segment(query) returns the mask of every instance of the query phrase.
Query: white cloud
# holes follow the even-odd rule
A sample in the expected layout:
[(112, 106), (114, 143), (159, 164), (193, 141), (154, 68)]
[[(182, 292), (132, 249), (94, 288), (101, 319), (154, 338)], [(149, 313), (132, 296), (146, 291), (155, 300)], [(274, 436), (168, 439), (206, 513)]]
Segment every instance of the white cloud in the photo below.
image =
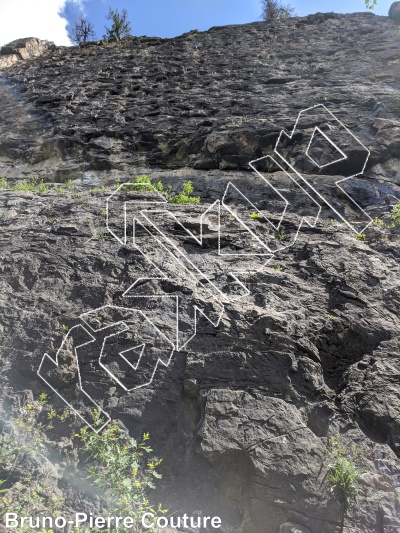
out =
[[(0, 46), (8, 43), (16, 39), (26, 37), (37, 37), (41, 39), (52, 41), (59, 45), (70, 45), (66, 28), (68, 21), (60, 15), (68, 0), (0, 0)], [(72, 0), (73, 3), (82, 9), (84, 0)]]

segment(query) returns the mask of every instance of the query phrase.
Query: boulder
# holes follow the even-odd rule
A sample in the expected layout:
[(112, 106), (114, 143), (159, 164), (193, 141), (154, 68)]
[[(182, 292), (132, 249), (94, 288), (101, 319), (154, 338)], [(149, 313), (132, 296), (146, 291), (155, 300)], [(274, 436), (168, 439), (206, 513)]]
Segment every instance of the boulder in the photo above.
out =
[(393, 2), (389, 10), (388, 16), (397, 23), (400, 23), (400, 1), (396, 1), (398, 2)]
[[(55, 43), (44, 40), (41, 40), (37, 38), (30, 37), (28, 38), (24, 38), (18, 39), (2, 47), (0, 51), (0, 62), (1, 60), (0, 66), (9, 66), (17, 60), (24, 60), (42, 56), (46, 52), (55, 48)], [(9, 63), (1, 61), (3, 59), (1, 56), (10, 57), (11, 55), (14, 59), (8, 62)]]

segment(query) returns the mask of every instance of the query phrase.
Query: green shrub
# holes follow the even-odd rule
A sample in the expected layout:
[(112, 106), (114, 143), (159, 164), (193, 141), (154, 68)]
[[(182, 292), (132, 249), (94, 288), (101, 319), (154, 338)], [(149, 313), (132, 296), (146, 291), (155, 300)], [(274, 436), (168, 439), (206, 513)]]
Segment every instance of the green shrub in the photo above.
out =
[(364, 455), (364, 451), (362, 447), (358, 447), (353, 443), (350, 448), (345, 446), (342, 442), (340, 436), (329, 437), (327, 445), (325, 449), (325, 454), (328, 460), (328, 477), (332, 486), (331, 490), (339, 497), (347, 511), (352, 502), (356, 501), (360, 492), (359, 484), (363, 470), (361, 466)]
[(121, 190), (126, 192), (133, 191), (154, 191), (155, 187), (152, 185), (150, 176), (146, 175), (137, 175), (133, 183), (129, 182), (122, 185)]
[(396, 226), (400, 226), (400, 203), (398, 203), (393, 206), (391, 214), (391, 218)]
[[(141, 442), (137, 442), (121, 429), (115, 420), (98, 433), (86, 426), (82, 428), (75, 435), (82, 445), (81, 450), (87, 459), (82, 473), (98, 492), (104, 505), (101, 511), (104, 516), (131, 516), (136, 524), (136, 533), (143, 533), (141, 518), (144, 512), (148, 512), (158, 516), (166, 512), (160, 504), (155, 510), (148, 501), (148, 490), (155, 488), (155, 483), (161, 476), (156, 469), (162, 460), (151, 458), (152, 449), (148, 446), (149, 434), (144, 434)], [(46, 479), (35, 470), (33, 458), (39, 459), (47, 454), (46, 433), (53, 428), (54, 420), (65, 422), (69, 415), (67, 409), (60, 413), (47, 404), (47, 394), (42, 394), (38, 400), (25, 404), (19, 417), (11, 420), (12, 432), (0, 434), (0, 518), (7, 512), (14, 512), (22, 516), (38, 517), (43, 516), (62, 516), (63, 499), (54, 495), (45, 483)], [(94, 411), (93, 427), (102, 427), (103, 423), (98, 412)], [(14, 529), (15, 533), (24, 533), (28, 531), (28, 525)], [(126, 532), (123, 527), (111, 529), (117, 533)], [(19, 480), (11, 483), (2, 478), (9, 479), (10, 475)], [(154, 533), (157, 527), (145, 530)], [(110, 530), (102, 529), (105, 533)]]
[(400, 226), (400, 203), (393, 205), (390, 215), (390, 221), (387, 223), (379, 217), (375, 217), (374, 222), (381, 227), (388, 229), (392, 229), (397, 227)]
[[(102, 497), (105, 502), (104, 514), (112, 512), (114, 516), (130, 516), (134, 519), (137, 533), (142, 532), (141, 518), (144, 513), (162, 514), (166, 512), (159, 503), (156, 510), (150, 504), (148, 498), (148, 489), (155, 489), (154, 480), (162, 478), (155, 468), (161, 463), (161, 459), (149, 459), (152, 450), (148, 445), (149, 435), (145, 433), (139, 443), (120, 428), (117, 421), (113, 421), (99, 433), (94, 432), (86, 426), (76, 434), (83, 444), (83, 449), (88, 455), (89, 466), (87, 470), (89, 478), (95, 486), (100, 488)], [(94, 414), (93, 427), (101, 428), (104, 423), (95, 409)], [(157, 531), (156, 524), (153, 529), (146, 529), (152, 533)], [(114, 531), (124, 531), (124, 528), (118, 528)]]
[[(58, 516), (64, 503), (62, 498), (55, 496), (45, 485), (45, 478), (36, 471), (33, 459), (39, 460), (45, 452), (45, 433), (53, 427), (53, 420), (57, 415), (54, 409), (46, 408), (47, 395), (43, 394), (37, 401), (25, 404), (20, 417), (11, 420), (12, 426), (12, 432), (0, 434), (0, 468), (2, 475), (6, 480), (1, 481), (0, 516), (8, 512), (13, 512), (23, 516), (30, 516), (35, 517), (45, 513), (51, 515)], [(29, 531), (28, 525), (12, 529), (17, 533)], [(7, 481), (11, 473), (13, 477), (19, 477), (18, 481), (11, 483)], [(65, 412), (58, 416), (61, 420), (65, 420), (67, 416)]]
[(172, 203), (180, 204), (193, 203), (200, 203), (200, 196), (192, 196), (194, 188), (190, 180), (183, 184), (183, 187), (181, 192), (173, 196), (168, 196), (168, 200)]
[(253, 212), (250, 214), (250, 218), (255, 219), (257, 219), (261, 218), (261, 214), (257, 212)]
[(151, 192), (157, 191), (163, 194), (169, 202), (177, 204), (198, 203), (200, 202), (200, 196), (191, 196), (194, 190), (192, 182), (190, 180), (184, 183), (181, 191), (175, 195), (171, 195), (171, 186), (165, 189), (161, 181), (152, 184), (151, 176), (146, 175), (135, 176), (135, 181), (126, 183), (121, 186), (120, 190), (127, 192), (132, 191), (147, 191)]

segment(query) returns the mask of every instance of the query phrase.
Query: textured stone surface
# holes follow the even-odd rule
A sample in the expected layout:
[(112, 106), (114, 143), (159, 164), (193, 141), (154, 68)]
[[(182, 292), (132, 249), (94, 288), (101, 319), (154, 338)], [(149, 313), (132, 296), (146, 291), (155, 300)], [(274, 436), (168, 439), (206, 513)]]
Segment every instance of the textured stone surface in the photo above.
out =
[[(9, 96), (10, 104), (2, 105), (0, 119), (0, 173), (15, 177), (28, 172), (26, 166), (50, 179), (78, 178), (86, 171), (99, 173), (113, 169), (128, 174), (130, 168), (144, 166), (171, 168), (188, 166), (201, 169), (247, 169), (250, 160), (268, 153), (282, 128), (292, 128), (299, 110), (321, 103), (327, 105), (373, 152), (367, 172), (384, 179), (399, 180), (399, 162), (400, 81), (399, 74), (400, 41), (395, 24), (388, 18), (366, 13), (346, 15), (319, 13), (303, 18), (295, 18), (273, 24), (262, 22), (213, 28), (206, 32), (192, 32), (173, 39), (147, 38), (129, 38), (117, 43), (92, 42), (80, 47), (58, 48), (51, 54), (32, 62), (22, 62), (3, 72), (0, 78), (0, 92)], [(11, 128), (4, 125), (16, 104), (27, 110)], [(25, 118), (36, 125), (36, 130), (30, 137), (25, 130)]]
[(309, 529), (297, 524), (291, 523), (286, 523), (280, 526), (280, 533), (309, 533)]
[[(199, 510), (207, 516), (222, 516), (224, 533), (275, 533), (292, 522), (301, 531), (332, 533), (374, 531), (383, 522), (390, 533), (400, 526), (396, 489), (400, 483), (398, 414), (399, 393), (397, 384), (400, 322), (399, 317), (399, 243), (397, 229), (383, 235), (376, 229), (368, 230), (368, 242), (357, 241), (350, 230), (324, 215), (317, 227), (303, 232), (296, 244), (278, 255), (272, 264), (282, 266), (280, 271), (268, 266), (258, 273), (241, 276), (251, 294), (241, 302), (229, 304), (218, 328), (201, 321), (196, 336), (185, 350), (176, 354), (169, 368), (158, 370), (151, 386), (126, 394), (96, 364), (96, 350), (87, 349), (82, 377), (95, 399), (125, 424), (135, 436), (149, 430), (156, 453), (164, 458), (160, 499), (170, 508), (191, 514)], [(129, 245), (123, 246), (105, 234), (105, 193), (31, 194), (4, 191), (1, 198), (2, 369), (3, 411), (13, 412), (23, 391), (43, 392), (45, 387), (35, 374), (44, 352), (54, 355), (63, 337), (62, 325), (79, 324), (79, 314), (109, 304), (130, 307), (138, 304), (121, 296), (134, 280), (149, 273), (147, 261)], [(366, 456), (362, 498), (347, 516), (329, 488), (324, 451), (327, 436), (341, 432), (345, 442), (363, 444)], [(155, 178), (175, 187), (190, 177), (202, 198), (202, 209), (221, 195), (229, 179), (244, 190), (251, 191), (252, 183), (248, 173), (185, 171), (155, 172)], [(388, 187), (369, 179), (369, 211), (373, 216), (391, 207), (384, 202), (400, 192), (397, 186)], [(165, 300), (154, 313), (143, 304), (143, 309), (166, 332), (173, 332), (174, 318)], [(202, 258), (204, 271), (213, 267), (215, 239), (210, 225), (204, 249), (193, 248)], [(194, 287), (175, 273), (180, 281), (162, 285), (163, 295), (190, 295)], [(293, 199), (296, 210), (304, 208), (302, 196), (289, 194), (294, 186), (278, 173), (270, 179)], [(66, 365), (57, 378), (64, 395), (77, 369)], [(230, 251), (234, 242), (243, 239), (240, 228), (221, 235), (223, 250)], [(178, 206), (177, 214), (184, 223), (195, 223), (194, 206)], [(365, 195), (361, 187), (356, 200), (361, 203)], [(62, 484), (73, 477), (69, 469)], [(50, 394), (50, 401), (57, 406), (57, 398)]]
[(400, 22), (400, 2), (396, 1), (398, 2), (393, 2), (389, 10), (389, 17), (396, 22)]
[(0, 52), (0, 56), (17, 56), (18, 60), (23, 60), (37, 58), (49, 51), (55, 49), (55, 43), (31, 37), (27, 38), (18, 39), (1, 47)]
[[(346, 182), (347, 192), (372, 217), (385, 217), (399, 197), (399, 43), (396, 26), (387, 18), (369, 14), (339, 15), (327, 13), (270, 24), (258, 23), (193, 32), (174, 39), (134, 38), (115, 43), (90, 43), (83, 47), (55, 49), (52, 54), (8, 68), (0, 75), (0, 173), (12, 179), (36, 173), (48, 179), (77, 178), (74, 192), (38, 194), (5, 190), (0, 192), (0, 269), (2, 416), (16, 414), (22, 398), (48, 391), (36, 373), (44, 352), (54, 357), (65, 334), (64, 328), (80, 323), (79, 314), (108, 305), (142, 308), (171, 337), (176, 324), (166, 296), (178, 296), (203, 308), (209, 304), (188, 273), (183, 277), (176, 262), (166, 261), (161, 248), (150, 249), (152, 260), (165, 266), (171, 279), (139, 284), (136, 300), (122, 296), (135, 280), (153, 273), (152, 267), (131, 244), (121, 245), (106, 232), (104, 213), (106, 198), (115, 187), (115, 179), (148, 172), (176, 192), (190, 178), (202, 204), (174, 207), (177, 219), (198, 231), (200, 214), (223, 194), (229, 180), (252, 198), (256, 206), (271, 211), (273, 222), (279, 221), (281, 202), (247, 170), (249, 161), (270, 151), (282, 127), (291, 128), (300, 109), (323, 102), (372, 150), (370, 165), (362, 178)], [(174, 357), (168, 368), (159, 367), (151, 385), (126, 394), (98, 364), (100, 341), (85, 350), (81, 378), (93, 397), (137, 437), (149, 430), (155, 452), (164, 458), (159, 498), (173, 512), (222, 517), (221, 533), (397, 533), (399, 527), (400, 443), (399, 412), (400, 254), (398, 230), (372, 226), (361, 241), (324, 206), (315, 228), (304, 224), (297, 241), (254, 275), (259, 257), (221, 258), (217, 253), (218, 242), (227, 254), (257, 247), (243, 227), (227, 216), (219, 239), (212, 216), (207, 217), (203, 246), (196, 245), (175, 222), (162, 214), (157, 220), (173, 241), (217, 283), (225, 266), (244, 269), (239, 279), (250, 290), (247, 299), (229, 302), (218, 328), (201, 319), (194, 339)], [(328, 436), (341, 433), (344, 442), (365, 446), (365, 470), (360, 501), (345, 514), (343, 505), (331, 490), (324, 451)], [(270, 171), (267, 178), (289, 201), (282, 239), (291, 243), (302, 217), (315, 215), (315, 205), (286, 174)], [(345, 203), (333, 182), (344, 176), (314, 173), (303, 153), (294, 151), (293, 158), (306, 173), (310, 183), (336, 208), (357, 221), (354, 204)], [(62, 391), (75, 399), (76, 369), (69, 358), (52, 377)], [(70, 488), (80, 475), (70, 467), (61, 470), (59, 483), (70, 507), (83, 505), (83, 496)], [(63, 426), (54, 438), (60, 449), (72, 450), (74, 428)], [(268, 234), (268, 225), (246, 215), (247, 227)], [(108, 192), (89, 194), (87, 184), (112, 186)], [(146, 292), (161, 298), (156, 306), (141, 298)], [(121, 219), (113, 215), (109, 221), (121, 230)], [(184, 314), (186, 333), (194, 326)], [(100, 312), (92, 319), (102, 325), (104, 318)], [(51, 393), (52, 406), (62, 403)], [(141, 216), (134, 206), (128, 216)]]

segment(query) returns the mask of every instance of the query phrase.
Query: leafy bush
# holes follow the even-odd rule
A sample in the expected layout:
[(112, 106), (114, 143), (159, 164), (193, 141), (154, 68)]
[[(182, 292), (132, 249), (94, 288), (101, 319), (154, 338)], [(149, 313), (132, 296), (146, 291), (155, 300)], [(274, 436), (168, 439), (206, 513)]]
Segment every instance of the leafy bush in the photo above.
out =
[[(13, 512), (23, 516), (30, 516), (35, 517), (44, 513), (58, 516), (63, 504), (63, 499), (55, 495), (45, 485), (46, 475), (38, 473), (37, 466), (45, 453), (45, 432), (53, 428), (52, 421), (57, 415), (54, 409), (45, 409), (47, 395), (40, 395), (40, 400), (25, 404), (20, 417), (11, 420), (11, 432), (0, 434), (0, 474), (3, 479), (1, 481), (0, 516), (4, 516), (8, 512)], [(22, 533), (30, 530), (28, 525), (14, 529), (15, 533)], [(64, 412), (57, 417), (64, 421), (68, 415)], [(17, 477), (19, 481), (11, 482), (9, 478), (13, 479)]]
[[(83, 472), (86, 478), (98, 491), (105, 508), (101, 509), (103, 516), (128, 516), (133, 518), (135, 523), (135, 533), (142, 533), (141, 518), (144, 512), (152, 513), (156, 517), (166, 512), (160, 504), (155, 510), (150, 504), (148, 498), (148, 490), (155, 488), (155, 483), (161, 476), (156, 469), (162, 460), (150, 458), (152, 450), (148, 445), (149, 435), (145, 434), (139, 443), (120, 428), (117, 422), (113, 421), (99, 434), (85, 426), (75, 435), (82, 444), (81, 451), (85, 454), (86, 462)], [(25, 404), (20, 417), (11, 420), (11, 431), (0, 434), (0, 518), (7, 512), (16, 513), (20, 516), (36, 517), (45, 516), (62, 516), (63, 499), (53, 494), (53, 490), (46, 486), (46, 477), (38, 472), (38, 468), (46, 454), (46, 432), (52, 429), (55, 419), (63, 423), (69, 415), (67, 409), (60, 414), (53, 408), (47, 405), (47, 395), (43, 393), (37, 401)], [(98, 412), (94, 411), (93, 427), (101, 427), (103, 423)], [(29, 531), (29, 526), (25, 525), (12, 530), (16, 533), (24, 533)], [(122, 526), (111, 530), (119, 533), (125, 530)], [(145, 530), (154, 533), (157, 527)], [(102, 529), (105, 533), (110, 530)]]
[(128, 192), (131, 191), (157, 191), (165, 195), (165, 196), (169, 202), (179, 204), (196, 203), (200, 202), (200, 196), (191, 196), (194, 190), (192, 182), (190, 180), (184, 183), (181, 191), (175, 195), (171, 195), (171, 186), (165, 189), (161, 181), (153, 184), (150, 176), (146, 175), (135, 176), (135, 181), (126, 183), (122, 185), (120, 190)]
[(356, 239), (359, 241), (366, 241), (367, 237), (368, 236), (364, 233), (360, 233), (356, 235)]
[(393, 207), (391, 215), (391, 218), (396, 226), (400, 226), (400, 202), (399, 204), (395, 204)]
[(156, 190), (160, 192), (165, 193), (163, 185), (160, 181), (156, 184), (152, 184), (151, 177), (147, 175), (137, 175), (133, 183), (129, 182), (122, 185), (121, 190), (126, 192), (131, 191), (152, 191)]
[[(153, 450), (147, 445), (149, 434), (144, 434), (140, 443), (128, 436), (119, 426), (117, 421), (113, 421), (100, 433), (94, 432), (86, 426), (77, 435), (84, 445), (82, 450), (87, 453), (90, 465), (87, 470), (89, 478), (95, 486), (102, 489), (102, 497), (105, 502), (104, 514), (111, 512), (115, 516), (129, 516), (133, 518), (136, 525), (136, 531), (141, 532), (141, 517), (146, 511), (155, 515), (166, 512), (159, 503), (157, 510), (150, 505), (147, 494), (148, 489), (155, 489), (154, 480), (162, 477), (157, 473), (156, 467), (161, 463), (160, 459), (146, 459)], [(99, 414), (95, 409), (93, 427), (101, 427), (105, 421), (100, 418)], [(124, 531), (123, 527), (115, 530)], [(153, 528), (146, 531), (153, 532)], [(154, 531), (158, 531), (155, 525)]]
[(400, 203), (393, 205), (392, 210), (389, 217), (390, 219), (388, 223), (387, 223), (379, 217), (375, 217), (374, 221), (378, 225), (386, 229), (392, 229), (400, 226)]
[(359, 485), (360, 480), (363, 473), (361, 466), (364, 455), (364, 451), (362, 447), (358, 447), (353, 443), (349, 449), (342, 442), (340, 436), (328, 437), (328, 442), (325, 450), (325, 454), (328, 459), (328, 477), (332, 486), (331, 490), (340, 498), (346, 511), (352, 503), (356, 501), (360, 492)]
[(168, 196), (169, 201), (172, 203), (182, 204), (191, 203), (200, 203), (200, 196), (192, 196), (194, 188), (190, 180), (183, 184), (183, 188), (181, 192), (176, 195), (172, 196)]
[[(36, 175), (32, 175), (27, 179), (13, 184), (8, 182), (5, 177), (0, 177), (0, 189), (14, 191), (29, 192), (46, 193), (50, 191), (49, 183), (46, 183)], [(53, 188), (54, 191), (59, 194), (64, 194), (67, 190), (72, 191), (74, 187), (72, 180), (68, 180), (65, 184), (66, 190), (63, 186), (54, 185)]]
[(377, 0), (365, 0), (365, 3), (366, 9), (372, 10), (376, 7), (377, 3)]

